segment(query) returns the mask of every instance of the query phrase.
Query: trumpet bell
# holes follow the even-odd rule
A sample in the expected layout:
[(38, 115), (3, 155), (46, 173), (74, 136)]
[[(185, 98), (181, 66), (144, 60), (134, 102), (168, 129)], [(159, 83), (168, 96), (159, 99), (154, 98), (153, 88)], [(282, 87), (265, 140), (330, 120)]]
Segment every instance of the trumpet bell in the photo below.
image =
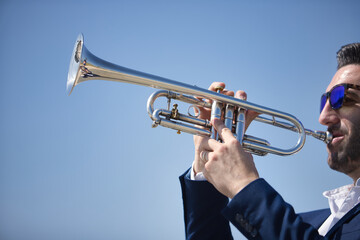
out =
[(79, 35), (75, 43), (73, 51), (71, 56), (69, 69), (66, 87), (66, 92), (69, 96), (76, 85), (79, 78), (79, 74), (80, 62), (82, 54), (82, 51), (84, 39), (83, 34), (79, 34)]

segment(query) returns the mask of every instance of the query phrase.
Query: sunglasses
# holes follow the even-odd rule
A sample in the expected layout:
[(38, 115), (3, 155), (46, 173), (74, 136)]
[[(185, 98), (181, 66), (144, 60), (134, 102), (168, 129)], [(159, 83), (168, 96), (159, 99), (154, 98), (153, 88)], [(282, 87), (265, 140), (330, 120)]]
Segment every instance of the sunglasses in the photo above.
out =
[(342, 107), (344, 102), (345, 91), (350, 88), (360, 90), (360, 86), (359, 85), (349, 84), (340, 84), (335, 86), (330, 90), (331, 91), (325, 93), (321, 96), (320, 109), (320, 113), (321, 113), (327, 101), (327, 99), (329, 99), (330, 107), (331, 105), (332, 109), (338, 109)]

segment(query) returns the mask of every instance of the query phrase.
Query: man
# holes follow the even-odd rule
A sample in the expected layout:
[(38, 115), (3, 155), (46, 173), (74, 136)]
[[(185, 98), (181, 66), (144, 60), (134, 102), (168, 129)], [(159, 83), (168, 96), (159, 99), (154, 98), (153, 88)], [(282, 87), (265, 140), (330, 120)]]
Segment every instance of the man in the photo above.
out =
[[(353, 184), (324, 193), (329, 199), (330, 209), (324, 209), (302, 214), (296, 214), (291, 206), (263, 179), (259, 177), (251, 154), (244, 151), (231, 132), (221, 121), (216, 120), (212, 122), (222, 139), (222, 143), (203, 137), (194, 137), (195, 147), (195, 156), (193, 167), (180, 178), (182, 189), (184, 205), (184, 214), (187, 239), (232, 239), (229, 221), (249, 239), (360, 239), (360, 108), (360, 43), (345, 45), (337, 52), (338, 69), (321, 100), (321, 113), (318, 121), (327, 127), (333, 135), (333, 139), (327, 146), (329, 166), (333, 169), (341, 172), (352, 178)], [(250, 123), (258, 114), (254, 112), (248, 110), (246, 120)], [(209, 118), (209, 109), (202, 109), (200, 117)], [(238, 91), (235, 97), (246, 99), (246, 94), (242, 91)], [(225, 85), (221, 83), (213, 83), (209, 89), (214, 90), (217, 85)], [(223, 94), (234, 95), (232, 91), (224, 90)], [(195, 181), (204, 177), (208, 181)]]

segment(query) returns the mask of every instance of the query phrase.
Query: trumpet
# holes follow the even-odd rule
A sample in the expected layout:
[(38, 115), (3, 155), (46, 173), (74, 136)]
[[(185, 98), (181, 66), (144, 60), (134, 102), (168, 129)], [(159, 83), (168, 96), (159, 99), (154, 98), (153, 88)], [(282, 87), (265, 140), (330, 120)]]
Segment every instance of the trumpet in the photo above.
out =
[[(330, 132), (316, 131), (305, 129), (302, 123), (293, 115), (219, 93), (223, 90), (220, 88), (215, 92), (195, 86), (131, 69), (108, 62), (94, 55), (88, 50), (84, 44), (84, 38), (81, 33), (77, 39), (71, 57), (66, 89), (69, 96), (71, 94), (75, 86), (82, 82), (90, 80), (104, 80), (128, 83), (161, 89), (150, 96), (147, 102), (147, 111), (149, 116), (153, 122), (151, 127), (161, 126), (196, 135), (210, 137), (220, 141), (219, 137), (215, 130), (211, 125), (209, 120), (201, 119), (197, 115), (179, 113), (178, 104), (174, 104), (171, 108), (170, 100), (175, 100), (187, 103), (196, 109), (203, 107), (211, 109), (211, 119), (222, 119), (227, 127), (232, 130), (233, 134), (242, 145), (246, 151), (258, 155), (263, 156), (269, 153), (283, 156), (287, 155), (291, 155), (299, 151), (304, 145), (307, 134), (326, 143), (331, 142), (332, 136)], [(267, 140), (245, 134), (245, 110), (252, 110), (262, 114), (255, 119), (256, 121), (293, 131), (298, 133), (298, 139), (295, 145), (287, 149), (271, 146)], [(168, 99), (168, 104), (167, 108), (161, 109), (154, 109), (154, 103), (160, 97), (164, 97)], [(263, 115), (270, 116), (270, 118), (264, 117)], [(286, 121), (279, 121), (281, 119)]]

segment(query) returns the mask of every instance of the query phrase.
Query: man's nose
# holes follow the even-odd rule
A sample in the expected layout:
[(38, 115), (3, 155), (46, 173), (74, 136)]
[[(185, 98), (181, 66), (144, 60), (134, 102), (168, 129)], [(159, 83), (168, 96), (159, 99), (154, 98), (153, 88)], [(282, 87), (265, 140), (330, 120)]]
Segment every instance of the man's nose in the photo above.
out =
[(336, 111), (333, 109), (332, 108), (328, 100), (327, 100), (324, 107), (321, 112), (319, 118), (319, 123), (326, 126), (330, 126), (335, 124), (339, 122), (339, 118)]

